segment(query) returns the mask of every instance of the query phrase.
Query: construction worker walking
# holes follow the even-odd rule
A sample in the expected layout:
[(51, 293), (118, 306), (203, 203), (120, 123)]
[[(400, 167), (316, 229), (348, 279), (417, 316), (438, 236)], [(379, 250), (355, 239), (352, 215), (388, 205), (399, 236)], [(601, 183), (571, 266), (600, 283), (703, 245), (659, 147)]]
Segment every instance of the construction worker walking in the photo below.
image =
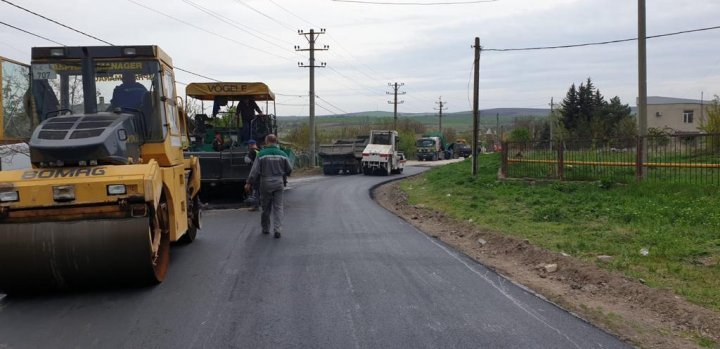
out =
[(286, 154), (277, 146), (277, 136), (270, 134), (265, 137), (265, 147), (258, 153), (257, 158), (253, 163), (250, 174), (245, 186), (245, 191), (249, 193), (252, 188), (251, 183), (255, 183), (260, 185), (260, 198), (262, 211), (261, 218), (261, 226), (263, 234), (269, 234), (271, 226), (271, 213), (274, 233), (274, 238), (281, 238), (283, 214), (283, 195), (284, 185), (283, 178), (290, 175), (292, 171), (292, 167)]

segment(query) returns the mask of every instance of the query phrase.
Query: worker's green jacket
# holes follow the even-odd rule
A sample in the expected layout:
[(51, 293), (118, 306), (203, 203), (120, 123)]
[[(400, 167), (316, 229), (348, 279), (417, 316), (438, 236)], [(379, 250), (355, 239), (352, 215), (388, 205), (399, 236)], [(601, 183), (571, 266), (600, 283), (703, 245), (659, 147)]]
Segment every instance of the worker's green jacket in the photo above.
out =
[(248, 180), (252, 184), (256, 186), (259, 182), (261, 191), (266, 192), (271, 192), (277, 190), (282, 190), (284, 186), (283, 178), (290, 175), (292, 171), (292, 167), (286, 153), (279, 149), (278, 145), (272, 144), (264, 147), (259, 153), (252, 166)]

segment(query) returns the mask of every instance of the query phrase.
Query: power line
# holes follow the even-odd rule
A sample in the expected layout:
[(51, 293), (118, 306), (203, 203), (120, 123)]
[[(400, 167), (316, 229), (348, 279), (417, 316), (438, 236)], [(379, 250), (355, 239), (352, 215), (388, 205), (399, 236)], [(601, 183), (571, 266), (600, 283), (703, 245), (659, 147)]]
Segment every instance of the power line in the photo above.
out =
[(484, 3), (495, 2), (499, 0), (477, 0), (463, 1), (441, 2), (390, 2), (372, 1), (350, 0), (331, 0), (336, 2), (357, 3), (362, 4), (385, 5), (418, 5), (422, 6), (427, 5), (460, 5), (467, 4)]
[(369, 91), (375, 94), (383, 94), (375, 90), (371, 89), (373, 88), (368, 87), (365, 85), (361, 84), (355, 80), (342, 73), (330, 66), (328, 66), (329, 69), (344, 78), (354, 83), (359, 86), (364, 88)]
[(294, 31), (295, 29), (280, 21), (279, 21), (272, 17), (262, 12), (247, 4), (240, 0), (234, 0), (238, 3), (265, 17), (282, 26), (286, 28)]
[[(557, 49), (581, 47), (603, 45), (626, 42), (638, 40), (638, 37), (622, 39), (577, 44), (573, 44), (553, 46), (544, 46), (536, 47), (518, 48), (488, 49), (483, 48), (483, 51), (508, 52), (509, 51), (521, 51), (542, 50)], [(646, 36), (646, 39), (650, 39), (664, 37), (673, 36), (683, 34), (720, 29), (720, 26), (714, 26), (712, 27), (708, 27), (696, 29), (680, 31), (650, 36)]]
[(285, 12), (299, 19), (309, 25), (314, 27), (317, 26), (313, 24), (292, 12), (288, 10), (274, 1), (273, 0), (269, 0), (270, 2)]
[[(115, 46), (115, 45), (107, 41), (94, 36), (49, 18), (38, 13), (19, 6), (12, 3), (6, 0), (0, 0), (11, 5), (21, 9), (34, 15), (61, 26), (88, 37), (107, 44), (111, 46)], [(12, 28), (26, 33), (34, 36), (62, 46), (66, 46), (66, 45), (51, 39), (28, 31), (11, 25), (4, 22), (0, 22), (2, 24)], [(196, 76), (200, 77), (217, 82), (219, 80), (212, 78), (190, 71), (178, 66), (174, 66), (174, 69)]]
[(213, 81), (218, 82), (220, 82), (221, 81), (207, 76), (206, 76), (181, 68), (177, 66), (174, 66), (174, 69), (199, 77)]
[[(301, 17), (289, 10), (279, 4), (273, 0), (268, 0), (274, 5), (279, 8), (283, 11), (300, 20), (312, 26), (318, 26)], [(350, 59), (357, 61), (361, 64), (363, 64), (353, 57), (352, 53), (344, 47), (340, 41), (335, 39), (331, 34), (327, 33), (328, 38), (330, 38), (339, 47), (344, 51), (348, 53)], [(375, 77), (371, 76), (360, 69), (354, 68), (355, 70), (371, 79), (378, 79)], [(366, 66), (364, 67), (367, 68), (372, 72), (372, 69)]]
[[(142, 4), (134, 0), (126, 0), (136, 5), (156, 13), (165, 17), (181, 23), (207, 33), (221, 38), (234, 43), (241, 46), (248, 48), (279, 58), (287, 60), (291, 60), (291, 58), (278, 55), (271, 52), (248, 45), (236, 40), (203, 28), (191, 23), (165, 13)], [(6, 0), (0, 0), (1, 2)]]
[(310, 104), (304, 103), (275, 103), (275, 104), (283, 106), (307, 106)]
[(272, 42), (271, 42), (264, 38), (259, 35), (263, 35), (273, 39), (274, 40), (286, 43), (289, 45), (292, 44), (288, 41), (284, 41), (263, 33), (241, 24), (237, 24), (231, 19), (218, 13), (189, 0), (182, 0), (187, 4), (225, 23), (234, 27), (239, 30), (277, 47), (283, 50), (287, 48)]
[(63, 44), (43, 36), (36, 34), (20, 28), (14, 26), (4, 22), (0, 21), (0, 24), (4, 25), (11, 28), (25, 33), (42, 39), (49, 41), (62, 46), (66, 46)]
[(308, 97), (307, 96), (306, 94), (288, 94), (278, 93), (274, 93), (274, 94), (279, 96), (296, 97), (300, 98), (304, 97)]
[(316, 95), (317, 98), (323, 101), (332, 107), (340, 111), (345, 114), (349, 114), (348, 112), (338, 107), (326, 100), (321, 97)]
[(68, 29), (76, 32), (86, 36), (102, 42), (112, 46), (109, 42), (103, 40), (79, 30), (71, 27), (62, 23), (30, 10), (21, 6), (15, 4), (7, 0), (0, 0), (1, 1), (29, 13), (61, 26)]
[(326, 108), (321, 105), (316, 103), (317, 106), (326, 111), (336, 116), (340, 115)]

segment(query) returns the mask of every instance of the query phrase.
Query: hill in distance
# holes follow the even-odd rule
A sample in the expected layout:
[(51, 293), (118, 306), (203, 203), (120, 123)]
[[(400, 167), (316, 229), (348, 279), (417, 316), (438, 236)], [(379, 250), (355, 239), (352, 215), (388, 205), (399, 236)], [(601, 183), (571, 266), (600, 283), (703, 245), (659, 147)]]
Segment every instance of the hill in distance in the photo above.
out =
[[(495, 125), (499, 122), (500, 125), (509, 125), (517, 118), (543, 118), (549, 116), (550, 109), (532, 108), (494, 108), (480, 111), (480, 125)], [(372, 119), (387, 118), (392, 118), (394, 113), (383, 111), (369, 111), (353, 113), (332, 115), (320, 115), (316, 116), (316, 122), (326, 127), (349, 125), (367, 123), (372, 123)], [(470, 111), (443, 113), (443, 127), (450, 127), (460, 130), (468, 129), (472, 127), (472, 112)], [(415, 120), (432, 128), (438, 124), (438, 113), (399, 113), (398, 118), (409, 118)], [(308, 116), (279, 116), (278, 121), (284, 128), (291, 127), (308, 122)]]

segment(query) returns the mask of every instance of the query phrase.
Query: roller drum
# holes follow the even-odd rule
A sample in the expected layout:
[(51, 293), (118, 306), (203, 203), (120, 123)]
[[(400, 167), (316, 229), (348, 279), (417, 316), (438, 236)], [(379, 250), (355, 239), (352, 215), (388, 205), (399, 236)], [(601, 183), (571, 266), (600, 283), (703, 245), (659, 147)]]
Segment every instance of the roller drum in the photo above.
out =
[[(147, 217), (135, 218), (56, 222), (24, 223), (0, 224), (0, 292), (9, 293), (41, 293), (47, 291), (94, 287), (103, 287), (109, 285), (133, 285), (155, 283), (162, 281), (167, 263), (167, 252), (154, 261), (152, 250), (151, 220)], [(159, 246), (167, 250), (169, 242), (164, 237)]]

